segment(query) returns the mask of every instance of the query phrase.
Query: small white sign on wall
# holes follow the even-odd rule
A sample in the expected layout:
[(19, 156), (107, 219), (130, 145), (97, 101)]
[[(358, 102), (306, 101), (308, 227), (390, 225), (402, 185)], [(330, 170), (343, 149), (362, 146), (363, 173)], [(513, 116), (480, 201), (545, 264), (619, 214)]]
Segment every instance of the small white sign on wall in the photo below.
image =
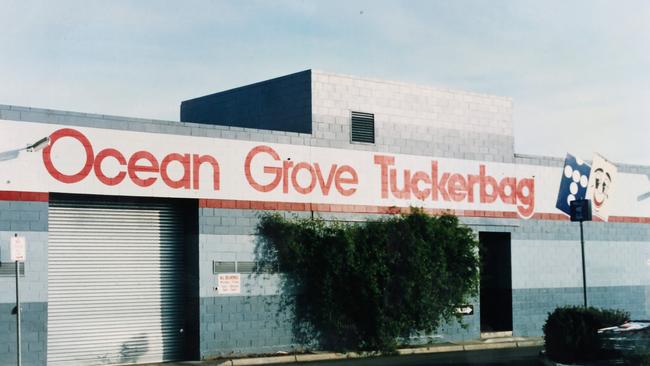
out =
[(11, 237), (10, 242), (10, 260), (13, 262), (17, 261), (24, 262), (26, 257), (26, 242), (25, 237), (21, 237), (15, 236), (16, 237)]
[(217, 290), (218, 294), (241, 294), (241, 275), (237, 273), (223, 273), (218, 275), (217, 282)]

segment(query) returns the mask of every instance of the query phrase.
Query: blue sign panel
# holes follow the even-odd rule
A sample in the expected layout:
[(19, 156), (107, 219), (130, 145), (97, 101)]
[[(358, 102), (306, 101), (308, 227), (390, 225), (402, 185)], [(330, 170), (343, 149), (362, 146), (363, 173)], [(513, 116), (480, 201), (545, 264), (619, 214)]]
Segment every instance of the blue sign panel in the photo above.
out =
[(570, 202), (576, 199), (585, 199), (591, 168), (586, 162), (576, 158), (570, 154), (567, 154), (564, 162), (561, 181), (556, 204), (556, 208), (570, 216)]

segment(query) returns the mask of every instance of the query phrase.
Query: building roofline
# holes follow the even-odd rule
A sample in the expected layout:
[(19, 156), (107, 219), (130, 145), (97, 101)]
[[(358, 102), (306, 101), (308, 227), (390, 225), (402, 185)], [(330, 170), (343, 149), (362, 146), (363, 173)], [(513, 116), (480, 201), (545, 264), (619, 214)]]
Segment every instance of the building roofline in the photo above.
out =
[(183, 100), (181, 103), (189, 102), (218, 94), (224, 94), (237, 92), (239, 90), (255, 86), (261, 86), (265, 84), (269, 84), (281, 79), (293, 77), (305, 73), (309, 73), (313, 71), (310, 69), (304, 70), (289, 74), (271, 78), (265, 80), (243, 85), (236, 87), (196, 97), (189, 99)]
[(0, 104), (0, 111), (4, 110), (20, 112), (30, 112), (43, 113), (61, 116), (84, 117), (90, 118), (112, 120), (117, 120), (133, 122), (153, 123), (170, 124), (172, 123), (177, 124), (181, 122), (177, 120), (166, 120), (137, 117), (132, 117), (116, 115), (91, 113), (44, 108), (32, 107), (13, 105)]
[(512, 102), (513, 98), (508, 96), (504, 96), (496, 94), (483, 93), (459, 88), (452, 88), (440, 86), (435, 86), (423, 84), (381, 79), (369, 77), (364, 77), (348, 74), (337, 73), (315, 69), (310, 69), (312, 73), (324, 75), (328, 76), (332, 76), (377, 83), (395, 86), (410, 87), (414, 87), (422, 89), (452, 93), (457, 93), (467, 95), (467, 94), (477, 96), (497, 98), (506, 100)]
[[(515, 162), (517, 159), (524, 160), (530, 160), (530, 164), (540, 165), (544, 165), (543, 162), (550, 163), (554, 163), (561, 164), (565, 161), (563, 157), (546, 156), (542, 155), (526, 154), (514, 153)], [(618, 162), (614, 162), (612, 163), (623, 172), (632, 173), (647, 174), (650, 180), (650, 165), (634, 164)], [(588, 163), (591, 163), (591, 160), (587, 160)]]

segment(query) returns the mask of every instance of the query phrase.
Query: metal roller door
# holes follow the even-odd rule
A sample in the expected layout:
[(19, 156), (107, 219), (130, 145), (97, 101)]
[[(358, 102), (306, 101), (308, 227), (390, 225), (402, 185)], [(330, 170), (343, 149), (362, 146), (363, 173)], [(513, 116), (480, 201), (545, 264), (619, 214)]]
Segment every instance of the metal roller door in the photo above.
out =
[(60, 201), (51, 201), (49, 211), (48, 284), (48, 365), (95, 365), (141, 363), (176, 360), (183, 356), (183, 229), (181, 214), (168, 204), (121, 204)]

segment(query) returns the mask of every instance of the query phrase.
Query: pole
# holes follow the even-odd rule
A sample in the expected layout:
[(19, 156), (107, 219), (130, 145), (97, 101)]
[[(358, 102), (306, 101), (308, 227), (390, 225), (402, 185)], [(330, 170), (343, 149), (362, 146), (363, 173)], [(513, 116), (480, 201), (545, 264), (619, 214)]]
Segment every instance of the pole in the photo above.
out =
[(21, 366), (21, 316), (20, 301), (19, 278), (19, 274), (20, 262), (16, 260), (15, 264), (16, 284), (16, 312), (17, 318), (16, 316), (17, 338), (17, 366)]
[(584, 242), (583, 227), (583, 222), (584, 221), (580, 220), (580, 230), (581, 244), (582, 260), (582, 264), (583, 286), (583, 291), (584, 305), (585, 309), (588, 305), (587, 300), (587, 292), (586, 275), (585, 254)]

